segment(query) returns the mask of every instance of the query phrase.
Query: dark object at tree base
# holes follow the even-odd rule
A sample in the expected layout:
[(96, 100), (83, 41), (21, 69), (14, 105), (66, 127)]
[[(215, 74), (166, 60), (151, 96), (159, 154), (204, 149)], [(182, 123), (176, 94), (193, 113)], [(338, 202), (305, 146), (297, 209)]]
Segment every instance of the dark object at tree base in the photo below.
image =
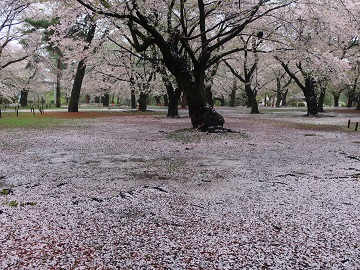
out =
[(222, 115), (221, 115), (214, 110), (209, 104), (205, 104), (204, 109), (205, 107), (205, 112), (203, 116), (203, 124), (199, 127), (197, 128), (199, 131), (213, 133), (220, 133), (231, 132), (231, 130), (229, 129), (223, 128), (225, 121)]

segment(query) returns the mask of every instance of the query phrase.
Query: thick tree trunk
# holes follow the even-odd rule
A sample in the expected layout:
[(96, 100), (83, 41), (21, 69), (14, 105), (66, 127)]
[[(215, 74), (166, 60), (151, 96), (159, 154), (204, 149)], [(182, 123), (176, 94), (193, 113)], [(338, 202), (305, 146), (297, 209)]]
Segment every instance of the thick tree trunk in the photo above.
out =
[(181, 90), (180, 92), (179, 88), (175, 89), (174, 90), (171, 84), (171, 87), (167, 87), (168, 99), (168, 110), (167, 117), (173, 117), (171, 118), (179, 117), (178, 106), (179, 101), (181, 94)]
[(305, 87), (303, 92), (304, 92), (305, 99), (307, 106), (307, 116), (317, 116), (318, 114), (318, 110), (317, 99), (315, 91), (315, 82), (313, 78), (311, 77), (306, 77), (305, 80)]
[(110, 103), (110, 97), (108, 93), (105, 93), (103, 99), (103, 106), (105, 107), (109, 107)]
[(28, 92), (27, 90), (23, 90), (21, 91), (20, 100), (20, 106), (23, 107), (27, 107), (28, 105)]
[(248, 107), (250, 102), (251, 112), (251, 114), (258, 114), (260, 113), (258, 108), (258, 104), (256, 98), (256, 93), (254, 93), (250, 84), (246, 83), (245, 85), (245, 89), (248, 99)]
[(149, 95), (142, 92), (140, 92), (139, 103), (139, 111), (145, 112), (147, 109), (147, 96)]
[[(79, 61), (73, 85), (71, 94), (68, 108), (68, 112), (78, 112), (80, 94), (83, 80), (85, 75), (86, 66), (85, 61), (85, 59), (83, 59)], [(96, 24), (91, 24), (88, 32), (86, 37), (86, 41), (89, 45), (91, 43), (94, 37), (96, 28)], [(88, 48), (88, 46), (87, 45), (84, 49), (85, 52)]]
[(82, 60), (78, 63), (78, 65), (75, 77), (71, 94), (68, 108), (68, 112), (78, 112), (79, 105), (79, 101), (82, 84), (85, 73), (86, 67), (85, 62), (86, 61)]

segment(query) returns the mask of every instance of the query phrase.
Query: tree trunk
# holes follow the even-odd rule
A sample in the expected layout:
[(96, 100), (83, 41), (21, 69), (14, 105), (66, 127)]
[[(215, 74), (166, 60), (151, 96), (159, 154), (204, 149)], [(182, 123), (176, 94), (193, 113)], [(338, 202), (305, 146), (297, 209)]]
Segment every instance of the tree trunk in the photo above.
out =
[(281, 105), (283, 107), (287, 106), (287, 96), (288, 90), (286, 90), (282, 93), (281, 98), (281, 102), (282, 100)]
[(167, 117), (173, 117), (171, 118), (179, 117), (178, 109), (178, 105), (181, 94), (181, 92), (179, 89), (179, 88), (174, 89), (172, 85), (168, 86), (167, 84), (168, 101), (168, 110)]
[(233, 88), (231, 91), (230, 98), (229, 107), (235, 107), (236, 97), (236, 89)]
[(303, 92), (304, 92), (305, 99), (307, 106), (307, 116), (314, 116), (318, 115), (318, 108), (316, 95), (315, 90), (315, 80), (311, 77), (310, 76), (305, 78), (305, 87)]
[[(68, 112), (78, 112), (80, 94), (83, 80), (85, 73), (86, 68), (85, 59), (83, 59), (79, 61), (73, 85), (71, 94), (68, 108)], [(91, 24), (88, 32), (86, 37), (86, 41), (89, 45), (91, 43), (94, 37), (96, 28), (96, 24)], [(85, 52), (88, 48), (88, 44), (84, 49)]]
[(133, 88), (131, 91), (131, 109), (136, 109), (136, 98), (135, 91)]
[(234, 78), (233, 83), (230, 96), (230, 101), (229, 106), (231, 107), (235, 107), (236, 96), (237, 84), (237, 79), (235, 79)]
[(110, 103), (110, 97), (108, 93), (105, 93), (103, 99), (103, 106), (105, 107), (109, 107)]
[(61, 58), (62, 57), (58, 56), (57, 61), (57, 70), (56, 87), (56, 95), (55, 106), (57, 107), (61, 107), (61, 75), (62, 63)]
[(212, 88), (211, 85), (209, 85), (205, 87), (206, 102), (211, 106), (214, 106), (214, 102), (213, 95), (211, 88)]
[(340, 95), (336, 93), (333, 93), (334, 101), (334, 107), (339, 107), (339, 103)]
[[(251, 106), (251, 114), (258, 114), (260, 113), (258, 108), (258, 104), (256, 98), (256, 94), (252, 89), (251, 85), (248, 83), (245, 84), (245, 89), (248, 99), (248, 105), (250, 108)], [(250, 106), (249, 105), (250, 102)]]
[(142, 92), (140, 92), (139, 103), (139, 111), (145, 112), (147, 109), (147, 96), (149, 95)]
[(318, 112), (324, 112), (323, 105), (325, 99), (326, 89), (327, 88), (322, 88), (320, 92), (318, 103)]
[(27, 107), (28, 105), (28, 91), (26, 90), (22, 90), (21, 93), (20, 99), (20, 103), (21, 107)]
[(167, 94), (163, 96), (164, 100), (164, 106), (169, 106), (169, 98)]
[(79, 101), (82, 84), (85, 73), (86, 67), (85, 62), (84, 60), (80, 60), (78, 64), (78, 65), (75, 77), (71, 94), (68, 108), (68, 112), (78, 112), (79, 105)]
[(358, 94), (357, 104), (356, 109), (356, 110), (360, 110), (360, 94)]

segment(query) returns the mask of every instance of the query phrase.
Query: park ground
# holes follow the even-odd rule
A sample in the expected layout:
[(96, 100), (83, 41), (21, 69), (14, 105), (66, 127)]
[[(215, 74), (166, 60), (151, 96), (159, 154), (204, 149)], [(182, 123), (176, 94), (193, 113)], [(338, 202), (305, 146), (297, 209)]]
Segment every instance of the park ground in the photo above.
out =
[(225, 118), (225, 127), (232, 129), (234, 133), (216, 134), (200, 133), (190, 129), (190, 120), (182, 110), (183, 117), (176, 119), (166, 118), (164, 112), (137, 113), (112, 110), (86, 111), (76, 114), (48, 111), (41, 115), (22, 112), (15, 119), (14, 112), (3, 113), (0, 124), (0, 269), (326, 269), (360, 269), (360, 131), (355, 131), (355, 123), (360, 121), (360, 114), (352, 110), (329, 110), (318, 118), (303, 117), (306, 111), (287, 109), (264, 109), (262, 114), (252, 115), (244, 108), (218, 108)]

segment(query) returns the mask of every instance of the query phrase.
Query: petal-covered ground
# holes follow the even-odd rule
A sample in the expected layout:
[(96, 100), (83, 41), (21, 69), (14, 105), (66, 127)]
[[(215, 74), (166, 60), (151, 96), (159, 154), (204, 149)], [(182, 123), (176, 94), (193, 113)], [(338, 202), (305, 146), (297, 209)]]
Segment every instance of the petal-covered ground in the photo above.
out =
[(222, 134), (199, 133), (191, 129), (189, 118), (170, 119), (158, 114), (110, 114), (104, 118), (97, 115), (63, 119), (61, 123), (50, 128), (5, 128), (0, 130), (0, 190), (0, 269), (355, 269), (360, 269), (360, 133), (347, 128), (347, 120), (360, 121), (360, 115), (331, 112), (320, 118), (304, 118), (301, 112), (282, 110), (270, 110), (260, 115), (248, 115), (244, 109), (221, 109), (227, 127), (238, 132)]

